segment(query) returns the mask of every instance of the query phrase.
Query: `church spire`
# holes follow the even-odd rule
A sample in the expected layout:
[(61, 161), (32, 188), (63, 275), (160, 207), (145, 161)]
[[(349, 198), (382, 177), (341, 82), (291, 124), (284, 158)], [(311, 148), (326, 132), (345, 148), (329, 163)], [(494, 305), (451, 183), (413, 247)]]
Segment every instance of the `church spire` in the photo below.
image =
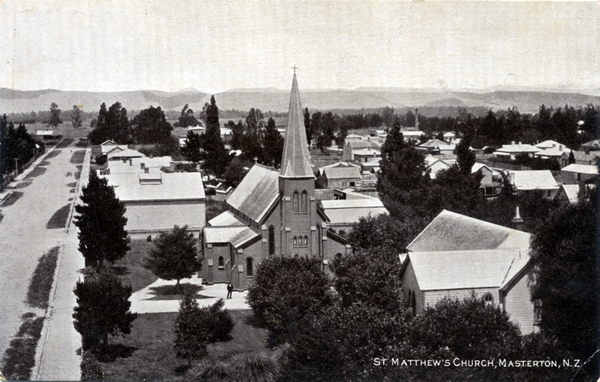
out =
[(284, 149), (282, 159), (280, 176), (290, 178), (301, 178), (314, 177), (310, 162), (306, 132), (303, 120), (303, 116), (296, 76), (294, 72), (290, 100), (288, 118), (288, 123), (286, 132)]

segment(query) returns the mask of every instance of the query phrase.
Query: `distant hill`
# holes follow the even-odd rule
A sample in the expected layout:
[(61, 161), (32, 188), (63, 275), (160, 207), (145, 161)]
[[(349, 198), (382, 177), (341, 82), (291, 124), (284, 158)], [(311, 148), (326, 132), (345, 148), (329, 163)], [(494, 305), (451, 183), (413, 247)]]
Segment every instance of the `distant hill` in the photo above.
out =
[[(583, 106), (589, 103), (600, 105), (600, 90), (570, 91), (551, 91), (535, 89), (504, 89), (480, 91), (468, 90), (381, 88), (361, 88), (353, 90), (325, 89), (300, 91), (303, 107), (308, 107), (310, 111), (366, 109), (389, 107), (400, 109), (422, 107), (477, 107), (498, 110), (516, 106), (522, 113), (535, 113), (541, 104), (548, 106), (561, 107), (567, 104), (574, 106)], [(73, 105), (83, 105), (86, 112), (99, 110), (100, 104), (104, 101), (108, 107), (118, 100), (127, 110), (140, 110), (152, 106), (160, 106), (165, 110), (180, 110), (186, 103), (198, 113), (209, 99), (211, 95), (191, 88), (176, 92), (168, 92), (147, 90), (122, 92), (85, 92), (52, 90), (24, 91), (0, 88), (0, 113), (41, 111), (49, 109), (51, 103), (55, 101), (62, 110), (71, 109)], [(215, 98), (220, 109), (227, 110), (248, 110), (253, 107), (263, 111), (284, 112), (288, 110), (289, 90), (266, 88), (264, 89), (237, 89), (215, 94)]]

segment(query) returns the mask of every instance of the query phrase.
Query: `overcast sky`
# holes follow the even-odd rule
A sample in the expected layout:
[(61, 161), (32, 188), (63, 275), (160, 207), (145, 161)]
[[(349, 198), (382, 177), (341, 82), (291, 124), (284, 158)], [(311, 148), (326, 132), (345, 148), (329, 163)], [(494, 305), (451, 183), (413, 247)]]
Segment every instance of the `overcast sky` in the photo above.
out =
[(485, 1), (471, 2), (421, 1), (358, 1), (216, 0), (212, 1), (184, 0), (0, 0), (0, 87), (26, 90), (45, 89), (105, 91), (150, 89), (172, 91), (192, 87), (210, 93), (236, 88), (289, 88), (293, 65), (297, 65), (300, 88), (414, 87), (419, 88), (486, 88), (505, 85), (556, 88), (600, 88), (600, 1), (554, 2)]

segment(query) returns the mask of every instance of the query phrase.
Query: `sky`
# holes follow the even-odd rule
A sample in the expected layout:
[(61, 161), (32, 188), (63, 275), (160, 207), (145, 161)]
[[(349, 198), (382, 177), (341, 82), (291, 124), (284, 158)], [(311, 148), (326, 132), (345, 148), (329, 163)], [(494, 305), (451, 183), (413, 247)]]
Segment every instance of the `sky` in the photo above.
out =
[(294, 64), (299, 67), (297, 72), (301, 89), (319, 89), (373, 87), (481, 89), (504, 86), (574, 89), (600, 89), (600, 1), (444, 1), (328, 0), (322, 1), (258, 0), (0, 0), (0, 87), (24, 90), (49, 89), (91, 91), (123, 91), (148, 89), (170, 91), (192, 88), (212, 93), (241, 88), (289, 88)]

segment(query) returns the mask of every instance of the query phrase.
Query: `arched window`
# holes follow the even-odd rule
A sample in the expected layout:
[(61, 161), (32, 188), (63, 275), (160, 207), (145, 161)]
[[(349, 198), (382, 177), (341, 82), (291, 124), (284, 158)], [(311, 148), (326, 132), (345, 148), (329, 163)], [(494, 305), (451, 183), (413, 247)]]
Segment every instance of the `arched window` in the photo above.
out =
[(299, 196), (297, 191), (293, 192), (292, 201), (293, 212), (299, 212)]
[(414, 291), (412, 294), (411, 301), (411, 306), (413, 314), (414, 315), (416, 315), (416, 299)]
[(408, 292), (408, 297), (406, 303), (407, 307), (410, 307), (411, 306), (412, 296), (412, 290), (409, 289)]
[(269, 255), (274, 255), (275, 253), (275, 229), (273, 225), (270, 225), (268, 229), (268, 245)]
[(322, 243), (323, 235), (321, 226), (318, 223), (317, 225), (317, 246), (318, 256), (322, 257)]
[(253, 276), (253, 259), (250, 257), (248, 257), (246, 261), (247, 276)]
[(218, 265), (219, 269), (223, 269), (224, 267), (224, 259), (221, 255), (218, 259)]
[(308, 237), (305, 235), (303, 239), (303, 245), (308, 245)]
[(301, 212), (307, 212), (308, 199), (308, 195), (306, 191), (303, 191), (301, 195)]
[(296, 246), (297, 246), (298, 242), (297, 236), (294, 236), (293, 239), (293, 245)]
[(486, 306), (492, 306), (493, 304), (493, 297), (491, 293), (486, 293), (482, 298)]

